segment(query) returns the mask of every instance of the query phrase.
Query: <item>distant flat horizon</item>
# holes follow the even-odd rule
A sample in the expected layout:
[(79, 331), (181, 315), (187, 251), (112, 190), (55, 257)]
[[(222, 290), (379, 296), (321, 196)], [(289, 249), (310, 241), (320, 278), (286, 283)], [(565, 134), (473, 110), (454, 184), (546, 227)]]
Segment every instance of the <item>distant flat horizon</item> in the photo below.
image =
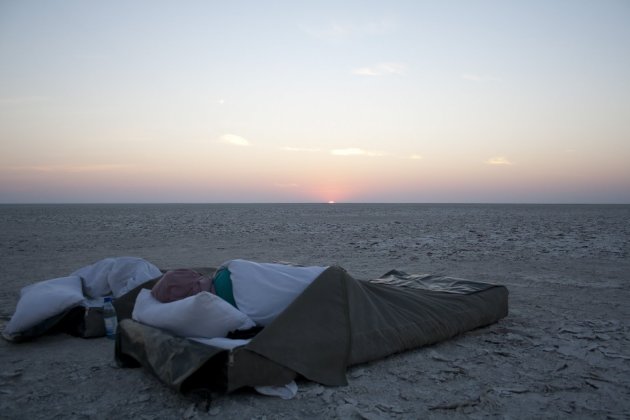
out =
[(357, 201), (339, 202), (318, 202), (314, 201), (308, 202), (244, 202), (194, 202), (189, 202), (0, 202), (0, 206), (15, 206), (60, 205), (312, 205), (368, 205), (474, 205), (538, 205), (543, 206), (547, 205), (554, 206), (588, 206), (592, 205), (613, 206), (625, 206), (630, 205), (630, 202), (410, 202), (361, 202)]

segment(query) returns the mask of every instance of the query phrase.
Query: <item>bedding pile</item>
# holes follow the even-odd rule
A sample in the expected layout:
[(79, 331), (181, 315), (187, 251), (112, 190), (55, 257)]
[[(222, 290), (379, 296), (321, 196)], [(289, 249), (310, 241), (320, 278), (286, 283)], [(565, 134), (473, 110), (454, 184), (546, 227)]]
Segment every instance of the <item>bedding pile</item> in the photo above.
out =
[(202, 340), (191, 340), (132, 319), (133, 306), (144, 287), (151, 288), (151, 283), (132, 291), (116, 304), (121, 318), (116, 357), (120, 365), (126, 367), (144, 367), (170, 386), (182, 392), (195, 389), (209, 389), (221, 392), (231, 392), (244, 387), (284, 386), (300, 376), (325, 385), (347, 385), (346, 371), (349, 366), (380, 359), (392, 354), (438, 342), (470, 330), (497, 322), (508, 314), (508, 290), (503, 286), (439, 276), (417, 276), (398, 271), (390, 272), (378, 279), (367, 281), (355, 279), (341, 267), (333, 266), (325, 269), (276, 317), (248, 341), (228, 348)]
[(163, 272), (149, 262), (133, 257), (107, 258), (76, 271), (68, 276), (37, 283), (23, 289), (14, 315), (3, 332), (4, 338), (16, 342), (34, 338), (61, 325), (83, 323), (85, 337), (103, 335), (102, 318), (91, 321), (102, 330), (85, 334), (90, 308), (98, 308), (104, 296), (113, 296), (119, 322), (115, 354), (118, 364), (123, 367), (144, 367), (168, 385), (182, 392), (197, 389), (231, 392), (244, 387), (253, 387), (261, 392), (288, 398), (295, 394), (295, 378), (301, 377), (326, 385), (345, 385), (347, 367), (447, 339), (463, 332), (494, 323), (508, 315), (508, 290), (503, 286), (442, 276), (408, 274), (393, 270), (374, 280), (357, 280), (341, 267), (304, 267), (275, 263), (262, 263), (231, 259), (216, 270), (211, 268), (189, 270), (188, 283), (173, 282), (174, 278), (185, 279), (187, 272)]
[(86, 337), (103, 336), (105, 332), (102, 319), (103, 298), (107, 296), (118, 298), (148, 280), (161, 276), (162, 272), (154, 265), (143, 259), (134, 257), (118, 257), (103, 259), (93, 264), (80, 268), (67, 276), (38, 282), (23, 288), (14, 313), (1, 335), (9, 341), (19, 342), (35, 338), (51, 330), (62, 328), (62, 330)]

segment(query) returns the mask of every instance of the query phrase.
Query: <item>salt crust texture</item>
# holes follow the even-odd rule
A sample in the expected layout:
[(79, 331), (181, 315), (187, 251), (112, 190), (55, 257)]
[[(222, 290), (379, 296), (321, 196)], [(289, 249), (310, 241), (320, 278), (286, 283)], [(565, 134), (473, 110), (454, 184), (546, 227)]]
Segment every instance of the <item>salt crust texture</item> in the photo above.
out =
[(171, 391), (142, 369), (118, 369), (113, 362), (113, 342), (103, 338), (86, 340), (65, 335), (46, 336), (32, 342), (15, 344), (0, 340), (0, 418), (241, 418), (245, 419), (304, 418), (627, 418), (630, 408), (630, 291), (630, 226), (630, 207), (389, 205), (173, 206), (0, 207), (0, 329), (4, 326), (15, 309), (21, 287), (40, 280), (59, 277), (105, 257), (127, 255), (142, 257), (164, 269), (215, 265), (232, 258), (342, 266), (358, 278), (376, 277), (393, 268), (420, 273), (439, 273), (506, 285), (510, 292), (510, 315), (495, 325), (476, 330), (439, 344), (407, 352), (348, 370), (349, 386), (334, 388), (300, 380), (297, 398), (287, 401), (243, 391), (230, 395), (182, 395)]

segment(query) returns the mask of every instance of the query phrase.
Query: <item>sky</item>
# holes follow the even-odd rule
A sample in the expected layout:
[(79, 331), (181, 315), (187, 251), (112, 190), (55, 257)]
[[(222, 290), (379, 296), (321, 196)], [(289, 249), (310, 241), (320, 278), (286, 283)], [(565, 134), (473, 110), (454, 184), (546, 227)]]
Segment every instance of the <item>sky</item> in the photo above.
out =
[(0, 203), (295, 202), (630, 203), (630, 2), (625, 0), (437, 1), (182, 1), (0, 0)]

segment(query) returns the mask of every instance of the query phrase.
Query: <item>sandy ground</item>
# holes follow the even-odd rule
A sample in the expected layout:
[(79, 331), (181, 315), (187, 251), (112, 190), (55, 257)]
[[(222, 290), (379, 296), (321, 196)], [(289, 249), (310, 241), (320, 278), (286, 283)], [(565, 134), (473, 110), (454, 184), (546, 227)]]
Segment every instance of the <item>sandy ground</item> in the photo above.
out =
[(377, 277), (393, 267), (407, 271), (440, 273), (506, 285), (510, 292), (510, 315), (495, 325), (472, 331), (448, 341), (349, 369), (349, 386), (327, 387), (301, 380), (296, 398), (287, 400), (263, 396), (248, 390), (229, 395), (182, 395), (170, 390), (143, 369), (119, 369), (113, 361), (113, 342), (104, 338), (83, 339), (62, 335), (46, 336), (28, 343), (15, 344), (0, 340), (0, 418), (184, 418), (237, 418), (241, 419), (308, 418), (596, 418), (630, 418), (630, 309), (628, 239), (624, 234), (620, 243), (591, 240), (567, 248), (566, 241), (544, 239), (538, 244), (521, 237), (521, 245), (509, 245), (502, 235), (488, 239), (490, 232), (468, 231), (467, 241), (424, 234), (425, 241), (418, 240), (419, 235), (393, 223), (380, 227), (389, 234), (359, 234), (323, 224), (306, 237), (287, 232), (240, 229), (240, 235), (201, 240), (197, 243), (174, 246), (151, 237), (142, 237), (143, 247), (132, 240), (116, 241), (114, 231), (97, 244), (91, 239), (96, 228), (81, 227), (65, 234), (43, 229), (37, 236), (5, 230), (1, 261), (3, 286), (0, 298), (0, 328), (7, 322), (14, 310), (20, 288), (35, 281), (64, 275), (82, 266), (108, 256), (125, 255), (141, 256), (163, 268), (216, 265), (226, 259), (240, 257), (262, 261), (285, 260), (309, 264), (339, 263), (359, 278)]

